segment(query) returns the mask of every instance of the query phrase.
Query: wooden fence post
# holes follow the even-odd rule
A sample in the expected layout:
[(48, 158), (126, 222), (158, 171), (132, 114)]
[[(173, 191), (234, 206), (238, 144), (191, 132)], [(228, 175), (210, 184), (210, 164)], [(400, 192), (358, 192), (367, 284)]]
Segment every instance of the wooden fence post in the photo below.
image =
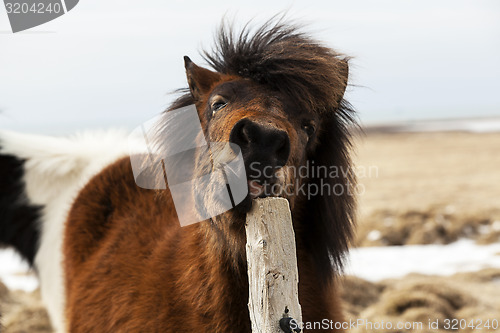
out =
[(296, 324), (292, 324), (292, 328), (302, 321), (302, 315), (298, 297), (298, 276), (295, 237), (288, 200), (281, 198), (254, 199), (252, 210), (247, 214), (246, 225), (247, 242), (246, 247), (249, 283), (249, 300), (248, 304), (253, 333), (284, 333), (280, 326), (280, 320), (285, 317), (291, 317), (296, 320)]

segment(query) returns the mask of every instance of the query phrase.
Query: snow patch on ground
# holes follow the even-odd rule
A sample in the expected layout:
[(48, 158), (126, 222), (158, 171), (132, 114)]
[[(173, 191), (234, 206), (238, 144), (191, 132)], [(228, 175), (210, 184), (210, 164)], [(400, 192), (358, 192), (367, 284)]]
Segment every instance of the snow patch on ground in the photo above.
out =
[(28, 263), (22, 259), (18, 253), (12, 249), (2, 249), (0, 252), (0, 280), (11, 290), (22, 290), (31, 292), (38, 288), (38, 280), (34, 273), (30, 268)]
[(367, 247), (351, 249), (345, 273), (349, 275), (354, 275), (370, 281), (378, 281), (389, 278), (400, 278), (410, 273), (447, 276), (460, 272), (478, 271), (484, 268), (500, 268), (500, 244), (478, 245), (472, 240), (463, 239), (447, 245), (417, 245), (374, 247)]

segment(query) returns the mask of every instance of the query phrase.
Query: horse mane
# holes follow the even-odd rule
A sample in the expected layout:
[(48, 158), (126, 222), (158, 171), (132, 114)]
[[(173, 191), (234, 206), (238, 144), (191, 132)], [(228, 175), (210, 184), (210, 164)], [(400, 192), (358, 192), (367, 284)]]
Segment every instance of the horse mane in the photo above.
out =
[(271, 19), (252, 33), (252, 29), (247, 24), (240, 33), (236, 34), (233, 27), (223, 23), (220, 27), (216, 39), (216, 45), (212, 51), (203, 53), (204, 58), (215, 71), (226, 74), (231, 74), (247, 78), (281, 92), (288, 96), (303, 109), (321, 112), (327, 110), (341, 99), (346, 86), (344, 70), (347, 58), (331, 49), (323, 46), (306, 34), (300, 31), (301, 27), (286, 23), (281, 19)]
[[(296, 25), (286, 23), (281, 19), (272, 18), (254, 31), (248, 23), (238, 35), (234, 26), (223, 21), (219, 28), (215, 38), (215, 45), (211, 51), (202, 51), (202, 57), (216, 72), (247, 78), (281, 92), (290, 98), (303, 109), (319, 112), (328, 111), (332, 106), (336, 106), (341, 99), (346, 86), (347, 64), (349, 58), (327, 47), (323, 46), (317, 41), (300, 31), (301, 27)], [(185, 89), (180, 89), (176, 92), (184, 94), (171, 105), (170, 109), (188, 105), (193, 100), (189, 98), (189, 91)]]
[[(317, 147), (308, 157), (315, 165), (334, 166), (341, 171), (337, 178), (322, 180), (332, 188), (339, 183), (346, 189), (342, 195), (317, 195), (308, 200), (304, 198), (302, 207), (293, 213), (294, 218), (302, 221), (298, 223), (297, 238), (312, 254), (317, 274), (327, 282), (334, 272), (342, 269), (344, 258), (353, 235), (353, 229), (355, 222), (355, 200), (352, 194), (345, 193), (354, 188), (356, 181), (349, 152), (352, 148), (351, 129), (357, 126), (355, 113), (350, 105), (343, 97), (347, 83), (349, 58), (323, 45), (306, 34), (300, 31), (301, 27), (286, 23), (281, 19), (272, 18), (254, 31), (247, 23), (239, 34), (231, 24), (222, 23), (215, 38), (215, 45), (211, 51), (203, 51), (202, 56), (215, 71), (225, 74), (234, 75), (252, 80), (286, 96), (299, 111), (319, 114), (323, 124), (319, 130)], [(170, 106), (169, 110), (193, 104), (193, 99), (187, 89), (180, 89), (181, 96)], [(316, 184), (321, 187), (321, 179), (310, 178), (307, 182)]]

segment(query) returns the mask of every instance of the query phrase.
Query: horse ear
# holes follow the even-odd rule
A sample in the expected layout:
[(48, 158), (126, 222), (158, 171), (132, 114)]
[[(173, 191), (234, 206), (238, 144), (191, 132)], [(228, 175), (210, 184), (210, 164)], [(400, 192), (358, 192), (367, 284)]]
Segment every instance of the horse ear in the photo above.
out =
[(187, 79), (191, 93), (195, 101), (196, 102), (200, 101), (202, 96), (210, 91), (214, 83), (221, 80), (221, 74), (217, 73), (196, 65), (188, 56), (184, 56), (185, 67)]

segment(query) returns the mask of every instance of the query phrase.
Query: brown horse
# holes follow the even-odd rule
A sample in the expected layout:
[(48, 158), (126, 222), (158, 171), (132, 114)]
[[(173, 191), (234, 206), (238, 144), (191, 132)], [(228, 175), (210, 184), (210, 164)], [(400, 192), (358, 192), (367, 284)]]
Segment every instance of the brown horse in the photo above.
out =
[[(282, 196), (289, 199), (296, 236), (299, 277), (299, 298), (303, 311), (303, 322), (342, 321), (342, 313), (335, 280), (352, 234), (354, 214), (354, 199), (350, 192), (355, 180), (351, 171), (349, 126), (354, 125), (353, 113), (343, 98), (348, 78), (347, 59), (289, 25), (271, 21), (252, 33), (247, 29), (237, 35), (224, 25), (218, 33), (218, 42), (213, 52), (203, 54), (212, 70), (198, 66), (185, 56), (185, 65), (189, 88), (166, 112), (194, 104), (206, 138), (212, 142), (231, 142), (240, 146), (245, 165), (249, 189), (248, 196), (234, 209), (199, 223), (181, 228), (169, 189), (153, 191), (140, 188), (135, 183), (129, 158), (119, 159), (92, 178), (78, 194), (68, 214), (64, 229), (63, 272), (65, 286), (65, 328), (72, 332), (251, 332), (248, 308), (248, 284), (245, 249), (245, 215), (255, 197)], [(317, 167), (342, 169), (333, 176), (329, 173), (311, 171)], [(308, 172), (295, 172), (307, 168)]]

